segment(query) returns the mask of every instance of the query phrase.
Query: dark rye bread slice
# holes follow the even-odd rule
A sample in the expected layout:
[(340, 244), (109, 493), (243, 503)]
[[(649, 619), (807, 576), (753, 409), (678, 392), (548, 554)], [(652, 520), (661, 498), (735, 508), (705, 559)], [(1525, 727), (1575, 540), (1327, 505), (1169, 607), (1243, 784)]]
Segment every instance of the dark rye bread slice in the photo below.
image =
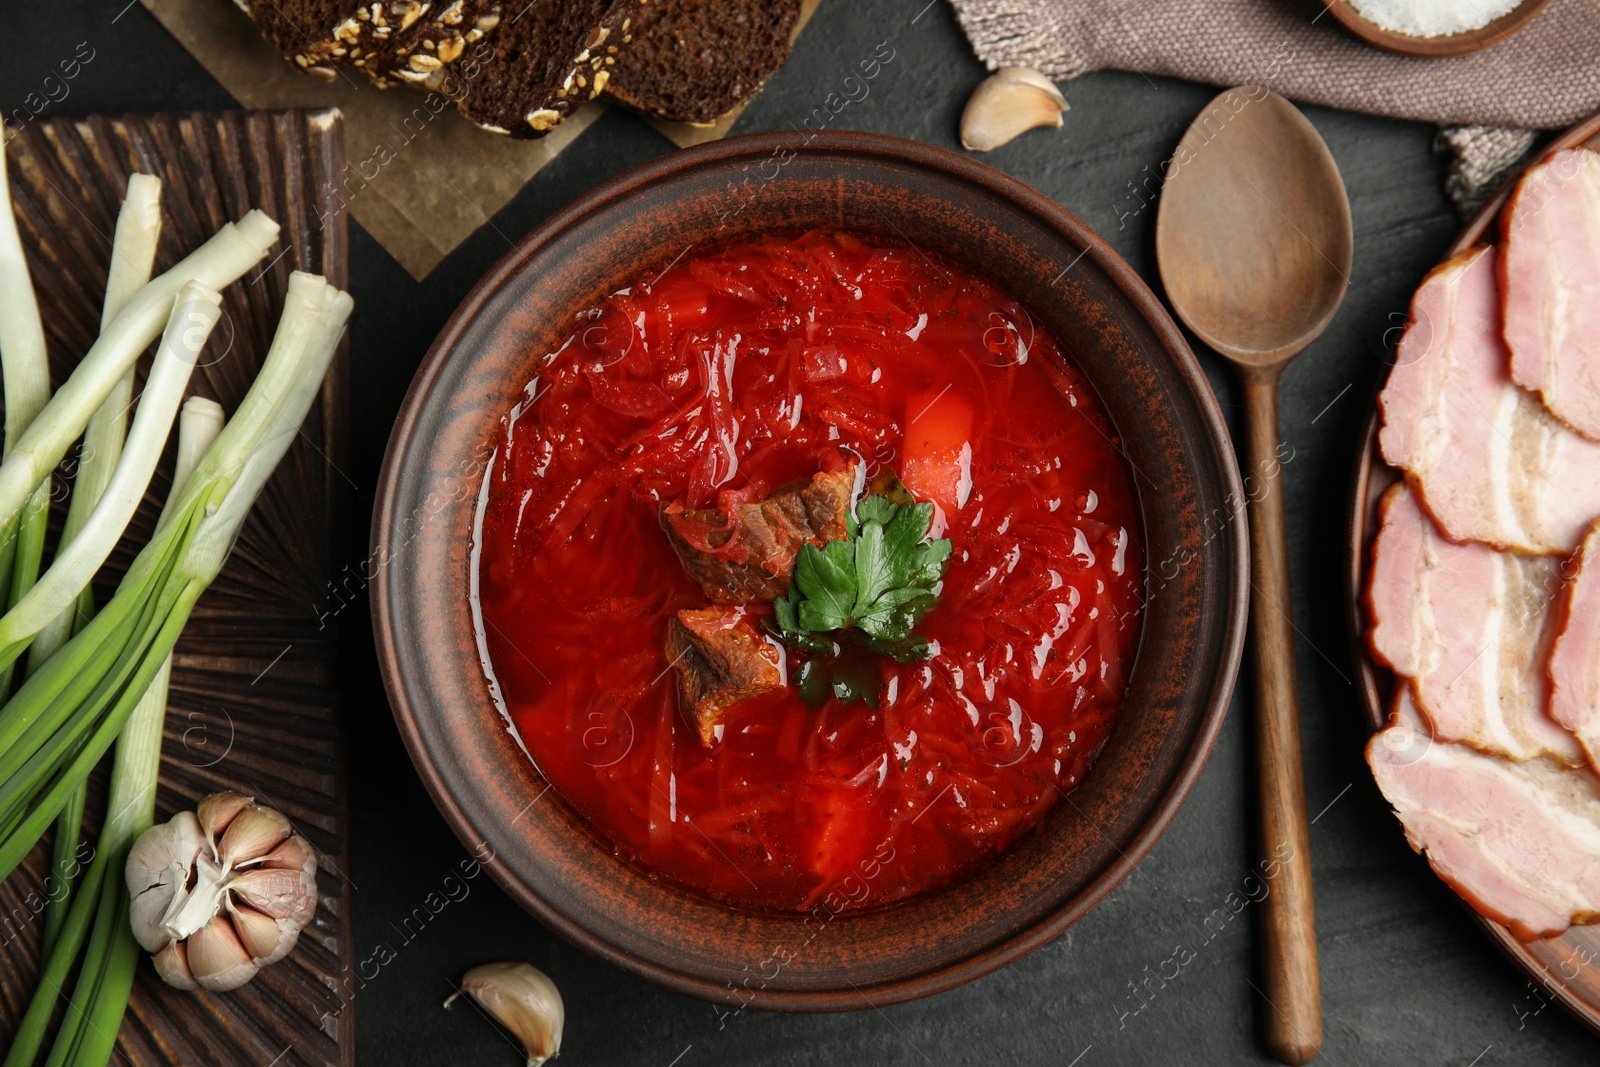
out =
[(439, 79), (441, 72), (468, 54), (500, 22), (501, 0), (382, 0), (361, 4), (342, 0), (238, 0), (288, 60), (313, 75), (331, 81), (339, 75), (336, 68), (349, 67), (363, 71), (382, 88), (399, 81), (422, 83)]
[(339, 77), (332, 52), (338, 43), (332, 37), (333, 28), (354, 14), (354, 4), (349, 0), (235, 0), (285, 58), (307, 72), (325, 81), (332, 81)]
[(474, 68), (455, 101), (463, 115), (483, 128), (520, 138), (541, 137), (605, 86), (644, 6), (637, 0), (534, 0), (518, 13), (504, 16), (490, 41), (494, 55)]
[(387, 3), (369, 3), (358, 12), (354, 23), (346, 22), (337, 30), (352, 43), (350, 65), (361, 68), (380, 88), (398, 82), (433, 86), (441, 80), (443, 71), (463, 64), (470, 55), (488, 56), (487, 36), (494, 32), (507, 8), (518, 0), (392, 0)]
[(660, 0), (645, 11), (636, 27), (632, 44), (619, 58), (606, 92), (614, 99), (631, 108), (666, 119), (696, 123), (710, 123), (755, 94), (789, 56), (791, 34), (800, 11), (802, 0)]

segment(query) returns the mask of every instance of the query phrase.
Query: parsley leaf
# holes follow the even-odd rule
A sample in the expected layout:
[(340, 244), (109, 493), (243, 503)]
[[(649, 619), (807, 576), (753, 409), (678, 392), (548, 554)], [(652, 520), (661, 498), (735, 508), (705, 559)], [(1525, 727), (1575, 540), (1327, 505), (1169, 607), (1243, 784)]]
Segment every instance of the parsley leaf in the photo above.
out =
[[(923, 547), (922, 540), (930, 530), (933, 508), (931, 502), (899, 507), (883, 529), (893, 568), (894, 586), (923, 585), (913, 580)], [(952, 544), (947, 538), (934, 543), (948, 547)]]
[(917, 547), (911, 571), (907, 578), (907, 584), (925, 588), (930, 588), (940, 580), (953, 551), (953, 544), (947, 537)]
[(818, 710), (832, 698), (833, 694), (830, 673), (820, 660), (810, 660), (803, 664), (794, 679), (803, 703), (812, 710)]
[(804, 599), (796, 587), (787, 596), (778, 598), (773, 602), (774, 619), (767, 622), (767, 630), (781, 640), (802, 651), (819, 655), (833, 651), (834, 643), (823, 634), (811, 632), (801, 628), (798, 617), (798, 603)]
[(908, 636), (913, 628), (938, 601), (938, 597), (929, 591), (914, 587), (906, 587), (887, 592), (880, 597), (864, 612), (855, 617), (855, 625), (872, 637), (890, 641), (900, 640)]
[(931, 655), (930, 643), (914, 629), (939, 601), (937, 587), (954, 549), (948, 537), (928, 541), (934, 509), (931, 503), (917, 503), (895, 476), (884, 470), (874, 482), (873, 492), (861, 498), (847, 520), (847, 537), (818, 546), (808, 543), (800, 549), (790, 593), (774, 602), (774, 617), (767, 628), (790, 646), (818, 657), (803, 664), (795, 677), (804, 701), (815, 708), (831, 699), (876, 705), (879, 674), (867, 652), (907, 663), (921, 662)]
[(842, 660), (832, 665), (831, 678), (832, 696), (843, 703), (864, 703), (873, 708), (878, 706), (879, 673), (874, 664), (853, 660)]
[(797, 632), (799, 628), (797, 619), (796, 590), (792, 587), (790, 592), (787, 596), (778, 597), (774, 602), (774, 617), (780, 632), (786, 634)]
[(820, 659), (809, 660), (800, 667), (795, 679), (803, 703), (813, 710), (819, 709), (830, 700), (836, 699), (844, 703), (865, 703), (870, 707), (877, 708), (879, 675), (871, 663), (852, 657), (827, 661)]
[(874, 494), (865, 496), (858, 501), (855, 512), (858, 522), (884, 525), (891, 521), (898, 508), (884, 496)]
[(877, 522), (864, 522), (856, 540), (855, 565), (856, 592), (851, 612), (858, 617), (894, 585), (904, 580), (903, 568), (896, 565), (898, 561), (891, 556), (884, 526)]
[(804, 595), (799, 602), (797, 616), (800, 629), (812, 631), (823, 631), (846, 628), (856, 597), (856, 583), (854, 561), (856, 541), (847, 539), (828, 542), (821, 550), (811, 543), (804, 544), (798, 556), (794, 584)]

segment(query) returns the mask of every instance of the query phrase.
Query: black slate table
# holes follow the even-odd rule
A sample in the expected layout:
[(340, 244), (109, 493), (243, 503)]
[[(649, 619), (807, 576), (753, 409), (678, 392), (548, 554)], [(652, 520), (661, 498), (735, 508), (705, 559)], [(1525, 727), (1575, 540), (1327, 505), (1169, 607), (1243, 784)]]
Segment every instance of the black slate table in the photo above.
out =
[[(349, 625), (343, 683), (350, 716), (357, 958), (361, 964), (353, 1004), (360, 1064), (519, 1064), (518, 1052), (474, 1011), (439, 1009), (464, 969), (489, 959), (526, 958), (551, 974), (563, 990), (568, 1014), (562, 1065), (635, 1063), (655, 1067), (749, 1064), (1227, 1064), (1270, 1062), (1260, 1042), (1253, 905), (1252, 848), (1247, 735), (1238, 699), (1194, 793), (1143, 865), (1097, 909), (1056, 941), (1003, 971), (941, 996), (901, 1006), (824, 1016), (740, 1015), (722, 1019), (712, 1006), (663, 992), (601, 965), (554, 937), (484, 879), (420, 924), (412, 914), (467, 854), (442, 822), (413, 771), (389, 715), (364, 618)], [(1595, 1063), (1600, 1039), (1554, 1005), (1542, 1009), (1525, 976), (1500, 957), (1456, 899), (1409, 849), (1360, 758), (1364, 734), (1343, 627), (1341, 533), (1350, 464), (1391, 328), (1402, 322), (1411, 290), (1453, 237), (1459, 221), (1441, 192), (1444, 162), (1431, 151), (1432, 127), (1312, 107), (1307, 114), (1332, 149), (1349, 191), (1357, 238), (1349, 296), (1329, 329), (1283, 376), (1281, 430), (1295, 457), (1284, 467), (1295, 601), (1326, 1034), (1321, 1063), (1474, 1065)], [(384, 445), (406, 385), (432, 339), (475, 280), (520, 236), (585, 189), (673, 147), (639, 120), (613, 109), (420, 284), (352, 223), (354, 521), (364, 532)], [(956, 146), (957, 116), (983, 75), (944, 1), (826, 0), (788, 63), (740, 120), (737, 133), (798, 126), (881, 41), (895, 51), (865, 98), (850, 103), (830, 124)], [(1153, 248), (1156, 174), (1213, 88), (1133, 74), (1096, 73), (1063, 86), (1072, 107), (1060, 131), (1035, 131), (983, 158), (1057, 199), (1107, 239), (1159, 291)], [(8, 114), (83, 40), (96, 51), (50, 114), (233, 108), (236, 104), (137, 3), (54, 0), (42, 5), (9, 4), (0, 106)], [(1200, 355), (1231, 422), (1239, 415), (1237, 397), (1217, 359)]]

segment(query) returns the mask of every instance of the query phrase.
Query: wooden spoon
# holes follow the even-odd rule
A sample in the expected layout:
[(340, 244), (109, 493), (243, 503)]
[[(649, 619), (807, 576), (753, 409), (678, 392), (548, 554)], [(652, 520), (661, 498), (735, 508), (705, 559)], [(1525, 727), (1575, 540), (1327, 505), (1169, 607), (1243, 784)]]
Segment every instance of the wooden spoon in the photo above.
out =
[(1325, 329), (1345, 294), (1351, 262), (1352, 228), (1347, 195), (1329, 150), (1304, 116), (1286, 100), (1260, 87), (1241, 87), (1218, 95), (1192, 124), (1169, 163), (1157, 220), (1157, 254), (1163, 282), (1175, 311), (1199, 338), (1239, 367), (1246, 404), (1245, 491), (1250, 500), (1252, 564), (1252, 644), (1255, 660), (1255, 733), (1262, 856), (1272, 874), (1262, 908), (1264, 994), (1269, 1003), (1265, 1029), (1269, 1050), (1285, 1064), (1305, 1064), (1317, 1055), (1321, 1041), (1320, 992), (1298, 711), (1292, 614), (1282, 498), (1276, 390), (1282, 368)]

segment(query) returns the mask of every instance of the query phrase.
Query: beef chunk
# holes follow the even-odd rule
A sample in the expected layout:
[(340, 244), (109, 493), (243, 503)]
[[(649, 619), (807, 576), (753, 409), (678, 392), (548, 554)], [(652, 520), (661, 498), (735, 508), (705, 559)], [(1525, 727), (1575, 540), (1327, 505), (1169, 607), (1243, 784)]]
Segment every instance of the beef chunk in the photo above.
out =
[(699, 736), (702, 745), (710, 748), (716, 739), (716, 727), (729, 709), (740, 702), (782, 689), (787, 684), (783, 650), (757, 632), (741, 608), (713, 607), (681, 611), (668, 624), (666, 651), (670, 663), (678, 670), (679, 708)]
[(732, 515), (717, 509), (685, 509), (674, 502), (661, 508), (661, 523), (687, 573), (703, 587), (709, 599), (720, 604), (741, 604), (756, 600), (773, 600), (788, 593), (798, 552), (806, 541), (819, 545), (848, 536), (846, 524), (856, 477), (857, 462), (853, 458), (841, 471), (816, 473), (809, 481), (778, 489), (761, 501), (737, 505)]

